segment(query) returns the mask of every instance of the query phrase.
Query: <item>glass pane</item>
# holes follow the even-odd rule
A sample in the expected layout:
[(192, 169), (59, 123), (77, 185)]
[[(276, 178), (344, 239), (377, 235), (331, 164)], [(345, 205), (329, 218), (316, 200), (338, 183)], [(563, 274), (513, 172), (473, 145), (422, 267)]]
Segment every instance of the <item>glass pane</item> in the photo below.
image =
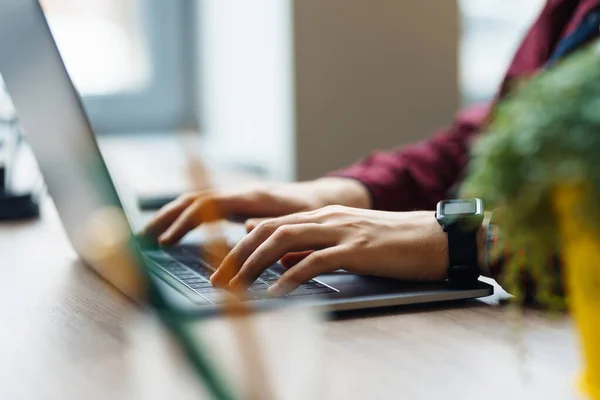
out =
[(134, 91), (142, 88), (149, 83), (151, 71), (148, 50), (142, 25), (141, 0), (41, 0), (48, 21), (67, 68), (76, 86), (82, 95), (107, 95), (125, 91)]
[(460, 73), (463, 102), (467, 104), (488, 100), (494, 96), (517, 47), (529, 27), (547, 0), (460, 0), (463, 27), (461, 43), (460, 62)]

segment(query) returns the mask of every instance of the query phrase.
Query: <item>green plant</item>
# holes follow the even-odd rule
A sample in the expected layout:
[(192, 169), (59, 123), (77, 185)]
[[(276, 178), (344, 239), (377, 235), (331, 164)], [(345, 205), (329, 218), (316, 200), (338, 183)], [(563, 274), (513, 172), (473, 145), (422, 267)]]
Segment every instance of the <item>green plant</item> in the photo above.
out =
[(512, 257), (505, 270), (504, 282), (513, 293), (520, 296), (519, 275), (525, 271), (535, 279), (538, 285), (538, 300), (547, 305), (558, 305), (559, 298), (549, 294), (559, 278), (546, 268), (548, 255), (556, 252), (559, 246), (559, 236), (556, 218), (552, 208), (552, 193), (558, 185), (584, 185), (587, 194), (574, 211), (574, 215), (600, 234), (600, 44), (594, 43), (526, 82), (497, 106), (493, 112), (491, 124), (474, 147), (468, 175), (461, 190), (464, 195), (482, 197), (487, 207), (497, 209), (499, 223), (514, 252), (526, 249), (527, 263), (520, 257)]

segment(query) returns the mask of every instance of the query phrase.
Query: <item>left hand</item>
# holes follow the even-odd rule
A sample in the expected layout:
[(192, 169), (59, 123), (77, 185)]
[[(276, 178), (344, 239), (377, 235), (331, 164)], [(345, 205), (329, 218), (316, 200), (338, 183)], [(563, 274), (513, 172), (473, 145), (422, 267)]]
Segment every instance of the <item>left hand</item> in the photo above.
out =
[(272, 295), (283, 295), (309, 280), (321, 274), (343, 269), (353, 273), (415, 281), (440, 281), (446, 279), (448, 259), (447, 238), (432, 212), (387, 212), (337, 206), (329, 206), (321, 209), (266, 220), (259, 223), (251, 221), (247, 223), (249, 234), (240, 241), (228, 255), (211, 278), (212, 285), (241, 289), (251, 284), (263, 271), (282, 258), (282, 263), (289, 267), (276, 284), (269, 289)]

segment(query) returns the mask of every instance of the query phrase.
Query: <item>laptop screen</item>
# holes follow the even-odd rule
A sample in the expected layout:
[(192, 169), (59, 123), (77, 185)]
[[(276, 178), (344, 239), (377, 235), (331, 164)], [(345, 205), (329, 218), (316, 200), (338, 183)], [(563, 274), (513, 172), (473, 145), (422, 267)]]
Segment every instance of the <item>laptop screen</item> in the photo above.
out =
[(16, 110), (21, 126), (38, 163), (65, 230), (74, 248), (85, 262), (116, 287), (131, 297), (136, 297), (132, 290), (143, 287), (144, 280), (132, 261), (129, 269), (125, 267), (127, 256), (117, 251), (119, 247), (128, 247), (132, 236), (131, 224), (123, 210), (123, 204), (98, 148), (96, 140), (78, 95), (66, 70), (40, 5), (36, 0), (3, 0), (0, 5), (0, 72)]

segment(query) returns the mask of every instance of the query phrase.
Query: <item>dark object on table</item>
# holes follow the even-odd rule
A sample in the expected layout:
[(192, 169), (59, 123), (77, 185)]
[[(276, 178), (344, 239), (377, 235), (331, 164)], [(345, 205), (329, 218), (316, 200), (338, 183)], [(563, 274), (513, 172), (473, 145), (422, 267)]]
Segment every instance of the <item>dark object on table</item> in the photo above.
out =
[(35, 196), (31, 193), (14, 193), (9, 191), (7, 187), (6, 170), (5, 166), (0, 166), (0, 221), (10, 221), (35, 218), (39, 217), (39, 205)]
[[(0, 192), (4, 191), (4, 189), (6, 186), (6, 168), (2, 165), (0, 165)], [(0, 144), (1, 146), (1, 142)]]

